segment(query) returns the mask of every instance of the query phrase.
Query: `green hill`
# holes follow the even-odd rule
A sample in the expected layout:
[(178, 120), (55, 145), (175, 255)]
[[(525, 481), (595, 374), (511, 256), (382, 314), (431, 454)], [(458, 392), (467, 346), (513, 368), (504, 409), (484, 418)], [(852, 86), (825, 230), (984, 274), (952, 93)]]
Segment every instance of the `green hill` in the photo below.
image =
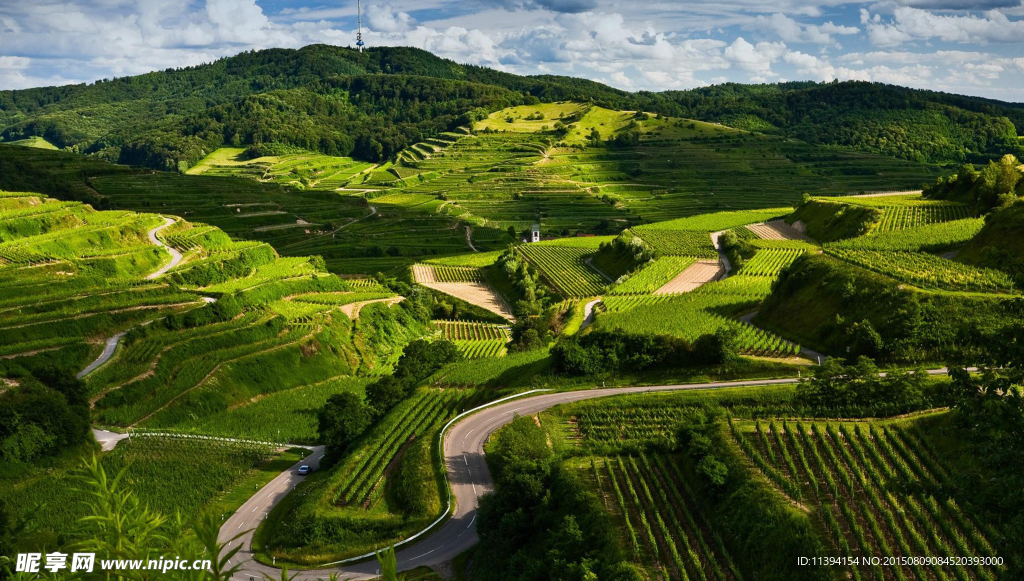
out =
[[(404, 343), (423, 332), (423, 324), (407, 308), (378, 305), (364, 309), (365, 324), (342, 313), (345, 304), (396, 296), (376, 283), (343, 280), (325, 272), (321, 258), (281, 257), (266, 243), (233, 241), (222, 231), (208, 225), (146, 213), (98, 211), (77, 202), (63, 202), (32, 193), (0, 192), (0, 374), (60, 382), (77, 374), (99, 355), (102, 343), (120, 333), (126, 335), (109, 363), (84, 375), (84, 391), (93, 404), (95, 417), (105, 425), (170, 427), (226, 411), (229, 406), (301, 384), (368, 372), (391, 363)], [(164, 274), (160, 267), (173, 263), (166, 249), (151, 242), (151, 235), (181, 254), (181, 261)], [(270, 375), (259, 372), (269, 367), (280, 370)]]
[(958, 261), (977, 266), (1002, 270), (1009, 273), (1019, 280), (1024, 281), (1024, 225), (1024, 202), (1019, 201), (1009, 207), (996, 211), (986, 218), (985, 225), (980, 231), (957, 256)]
[(925, 291), (903, 284), (888, 276), (869, 271), (826, 255), (804, 255), (782, 274), (761, 306), (755, 323), (822, 352), (837, 354), (865, 355), (897, 362), (968, 361), (976, 359), (994, 333), (1006, 326), (1010, 296)]
[(978, 160), (1021, 148), (1017, 137), (1024, 126), (1024, 108), (1020, 105), (870, 83), (792, 83), (752, 86), (730, 84), (688, 91), (626, 93), (592, 81), (555, 76), (519, 76), (442, 59), (422, 50), (399, 47), (373, 48), (363, 52), (327, 45), (311, 45), (297, 50), (271, 49), (244, 53), (208, 64), (80, 85), (0, 92), (0, 137), (7, 142), (40, 136), (56, 146), (118, 162), (170, 170), (184, 170), (218, 147), (280, 142), (329, 154), (375, 161), (391, 158), (405, 147), (507, 106), (566, 100), (590, 102), (613, 109), (649, 112), (714, 122), (740, 128), (798, 138), (813, 144), (841, 146), (918, 161)]

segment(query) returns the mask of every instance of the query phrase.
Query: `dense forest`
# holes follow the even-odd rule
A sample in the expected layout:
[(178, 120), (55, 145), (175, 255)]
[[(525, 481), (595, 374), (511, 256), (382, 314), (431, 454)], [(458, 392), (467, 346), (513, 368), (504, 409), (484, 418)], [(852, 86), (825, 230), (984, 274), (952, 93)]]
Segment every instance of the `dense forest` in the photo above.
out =
[(918, 161), (941, 162), (985, 161), (1007, 151), (1020, 152), (1018, 134), (1024, 126), (1024, 105), (863, 82), (754, 85), (728, 84), (686, 91), (628, 93), (591, 81), (558, 76), (520, 76), (442, 59), (422, 50), (400, 47), (374, 48), (362, 53), (340, 47), (314, 44), (297, 50), (275, 49), (247, 52), (209, 64), (71, 86), (0, 92), (0, 138), (6, 141), (38, 136), (61, 148), (119, 162), (169, 170), (184, 170), (217, 146), (278, 142), (336, 155), (350, 155), (370, 161), (389, 159), (405, 146), (506, 106), (541, 101), (580, 100), (618, 109), (642, 110), (721, 123), (741, 128), (799, 138), (812, 143), (844, 146)]

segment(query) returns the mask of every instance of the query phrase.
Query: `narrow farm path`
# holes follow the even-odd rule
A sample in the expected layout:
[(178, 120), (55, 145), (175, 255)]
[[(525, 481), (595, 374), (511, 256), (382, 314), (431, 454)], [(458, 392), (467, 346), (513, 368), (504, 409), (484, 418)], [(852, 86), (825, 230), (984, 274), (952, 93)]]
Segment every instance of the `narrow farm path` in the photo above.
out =
[[(479, 497), (493, 490), (493, 483), (484, 455), (484, 446), (491, 434), (517, 417), (535, 414), (561, 404), (624, 394), (790, 384), (800, 381), (797, 377), (775, 379), (672, 385), (607, 388), (555, 393), (539, 390), (505, 398), (460, 414), (447, 425), (441, 435), (447, 478), (453, 495), (449, 500), (449, 518), (441, 517), (428, 528), (396, 545), (398, 569), (402, 571), (424, 566), (429, 567), (445, 564), (477, 543), (476, 519)], [(279, 569), (252, 560), (250, 546), (253, 530), (271, 509), (298, 481), (290, 469), (247, 501), (221, 528), (219, 539), (231, 548), (242, 546), (233, 561), (241, 560), (241, 570), (233, 578), (239, 581), (247, 581), (252, 578), (280, 578)], [(342, 561), (324, 564), (322, 569), (296, 571), (293, 580), (311, 581), (337, 574), (348, 580), (378, 579), (378, 565), (370, 553)], [(942, 368), (926, 371), (930, 375), (945, 375), (949, 370)], [(232, 542), (232, 537), (244, 531), (245, 535)]]
[(171, 254), (172, 258), (170, 262), (156, 271), (148, 275), (145, 279), (151, 280), (159, 277), (177, 265), (182, 260), (183, 256), (180, 252), (172, 247), (167, 245), (157, 237), (156, 233), (174, 224), (176, 220), (166, 217), (164, 224), (153, 229), (148, 232), (148, 237), (151, 243), (162, 248)]
[(594, 265), (592, 261), (592, 257), (587, 257), (589, 258), (584, 259), (584, 263), (590, 268), (604, 278), (607, 282), (611, 283), (615, 283), (615, 280), (595, 265)]
[(369, 304), (381, 302), (386, 303), (389, 308), (395, 304), (404, 300), (404, 297), (398, 296), (400, 297), (391, 297), (357, 302), (344, 305), (338, 309), (348, 316), (348, 317), (353, 320), (357, 319), (362, 308)]
[(727, 277), (730, 273), (732, 269), (731, 263), (722, 248), (719, 239), (726, 231), (721, 231), (715, 232), (710, 235), (713, 243), (719, 255), (719, 260), (722, 264), (724, 268), (724, 274), (721, 278)]
[(602, 298), (598, 297), (585, 304), (584, 309), (584, 319), (577, 332), (582, 331), (594, 322), (596, 314), (595, 310), (596, 306), (602, 302)]
[(473, 252), (481, 252), (473, 245), (472, 238), (472, 228), (466, 224), (465, 229), (465, 236), (467, 244)]

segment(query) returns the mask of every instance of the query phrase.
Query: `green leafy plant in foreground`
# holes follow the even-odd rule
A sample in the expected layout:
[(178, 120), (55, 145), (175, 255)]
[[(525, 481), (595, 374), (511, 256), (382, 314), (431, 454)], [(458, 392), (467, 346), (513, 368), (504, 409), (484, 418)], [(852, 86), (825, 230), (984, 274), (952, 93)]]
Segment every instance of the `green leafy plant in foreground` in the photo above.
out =
[(240, 549), (240, 545), (230, 549), (226, 547), (246, 531), (225, 542), (218, 541), (220, 521), (214, 514), (206, 514), (187, 524), (179, 514), (169, 517), (144, 505), (121, 481), (127, 472), (123, 469), (111, 478), (96, 456), (85, 462), (80, 479), (81, 491), (87, 495), (87, 515), (80, 519), (78, 528), (58, 551), (64, 553), (96, 553), (96, 565), (91, 572), (70, 572), (63, 570), (51, 574), (41, 567), (41, 573), (16, 573), (12, 578), (19, 581), (34, 579), (68, 579), (120, 581), (153, 579), (152, 573), (144, 570), (103, 571), (98, 569), (99, 562), (104, 559), (147, 560), (168, 556), (190, 561), (210, 560), (209, 570), (168, 571), (160, 574), (159, 578), (172, 581), (229, 581), (241, 568), (241, 564), (229, 565)]

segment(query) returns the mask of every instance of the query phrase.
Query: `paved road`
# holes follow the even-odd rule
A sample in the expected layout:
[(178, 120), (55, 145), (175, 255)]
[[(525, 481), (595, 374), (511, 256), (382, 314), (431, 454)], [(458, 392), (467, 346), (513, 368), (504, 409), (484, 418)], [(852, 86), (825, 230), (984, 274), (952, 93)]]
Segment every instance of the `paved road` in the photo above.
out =
[(103, 350), (96, 360), (95, 360), (77, 374), (76, 378), (81, 379), (98, 367), (102, 365), (108, 361), (114, 353), (119, 342), (126, 332), (120, 332), (113, 336), (107, 340)]
[(104, 452), (113, 450), (119, 442), (129, 437), (127, 433), (119, 433), (93, 428), (92, 432), (97, 442), (101, 444), (101, 448)]
[[(397, 551), (399, 570), (406, 570), (420, 566), (436, 566), (446, 563), (478, 542), (476, 522), (478, 497), (492, 490), (493, 482), (485, 461), (483, 446), (492, 433), (509, 422), (517, 415), (533, 414), (560, 404), (602, 397), (635, 393), (674, 391), (793, 384), (798, 378), (778, 379), (598, 389), (568, 392), (556, 392), (515, 399), (486, 408), (462, 419), (448, 428), (444, 440), (445, 462), (456, 508), (452, 517), (431, 534)], [(273, 503), (280, 500), (299, 478), (290, 470), (274, 480), (242, 507), (221, 529), (221, 539), (225, 540), (244, 530), (255, 528)], [(371, 579), (377, 575), (377, 564), (373, 559), (354, 564), (338, 563), (321, 569), (298, 572), (296, 579), (304, 580), (325, 579), (332, 573), (338, 573), (345, 579)], [(240, 581), (279, 576), (277, 569), (249, 560), (235, 579)], [(244, 548), (237, 556), (247, 561), (251, 556), (248, 550), (251, 534), (241, 538)], [(927, 371), (932, 375), (946, 374), (947, 370), (943, 368)]]
[(148, 232), (148, 237), (151, 243), (162, 248), (171, 254), (172, 260), (166, 265), (146, 277), (149, 280), (154, 279), (162, 275), (175, 266), (182, 260), (182, 254), (177, 250), (165, 244), (157, 238), (156, 233), (161, 230), (175, 223), (175, 220), (165, 217), (164, 224), (153, 229)]

